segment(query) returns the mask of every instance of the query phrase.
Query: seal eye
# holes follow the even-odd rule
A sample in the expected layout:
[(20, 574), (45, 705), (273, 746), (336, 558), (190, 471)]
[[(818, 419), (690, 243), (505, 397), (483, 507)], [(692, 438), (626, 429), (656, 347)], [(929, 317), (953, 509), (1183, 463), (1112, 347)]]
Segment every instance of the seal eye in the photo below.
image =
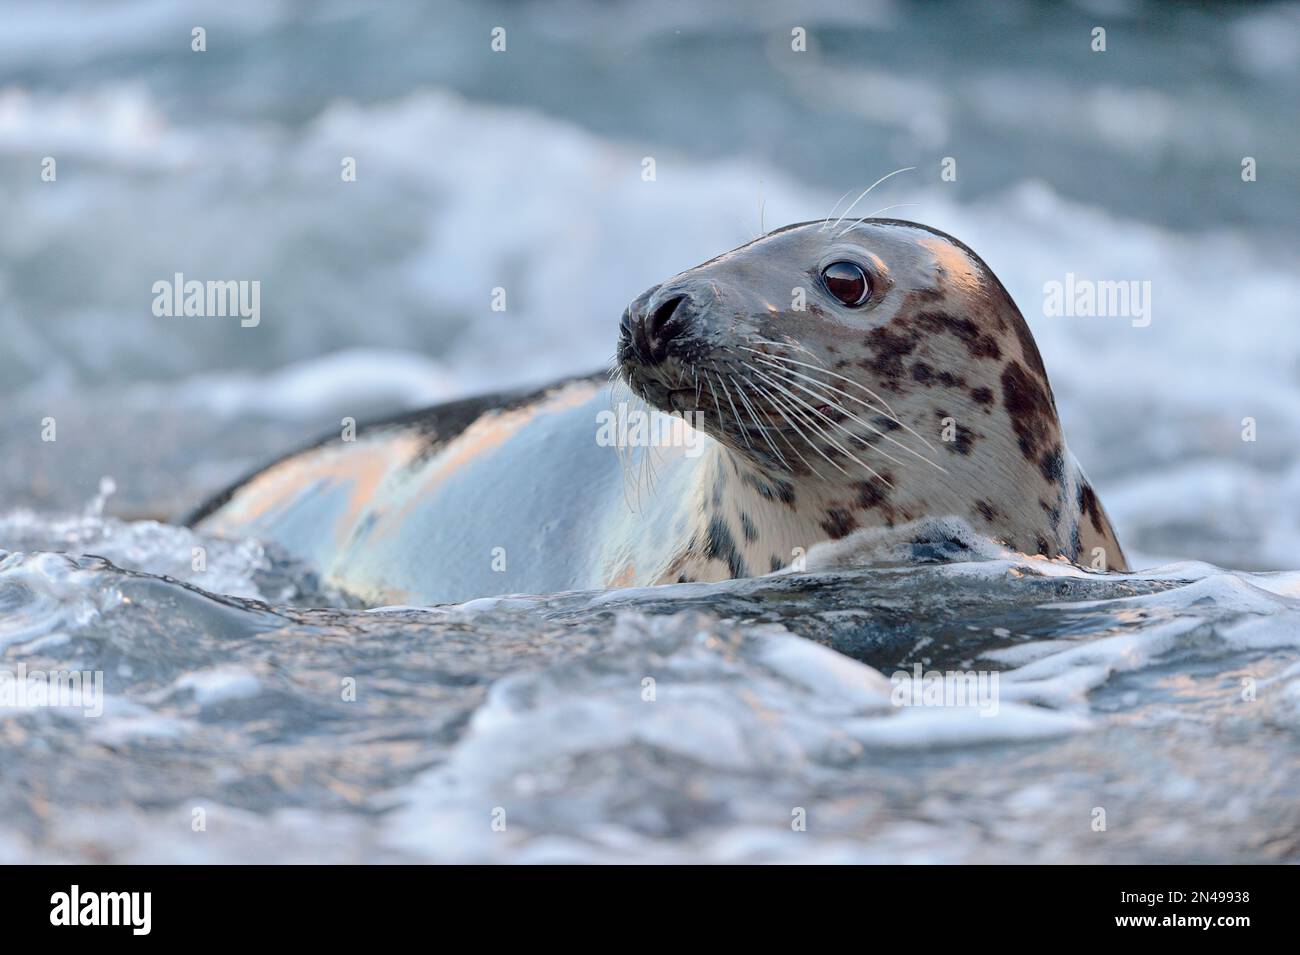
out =
[(821, 273), (825, 286), (834, 297), (846, 306), (855, 307), (862, 305), (870, 295), (871, 289), (870, 282), (864, 269), (855, 263), (848, 261), (840, 261), (829, 264)]

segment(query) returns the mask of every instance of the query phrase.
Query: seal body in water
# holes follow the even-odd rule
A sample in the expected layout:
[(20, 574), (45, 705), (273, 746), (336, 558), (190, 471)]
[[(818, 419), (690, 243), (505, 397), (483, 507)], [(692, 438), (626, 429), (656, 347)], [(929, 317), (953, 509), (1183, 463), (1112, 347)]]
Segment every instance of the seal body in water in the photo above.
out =
[(1098, 497), (1066, 447), (1043, 363), (1025, 321), (998, 279), (972, 251), (944, 233), (900, 220), (866, 219), (844, 229), (828, 220), (786, 226), (672, 278), (635, 299), (621, 317), (613, 377), (573, 378), (543, 389), (463, 400), (359, 428), (354, 440), (327, 439), (264, 468), (203, 506), (189, 521), (203, 532), (270, 540), (315, 568), (326, 582), (371, 603), (457, 601), (484, 596), (763, 575), (787, 565), (812, 545), (863, 529), (951, 515), (1019, 551), (1117, 571), (1128, 566)]

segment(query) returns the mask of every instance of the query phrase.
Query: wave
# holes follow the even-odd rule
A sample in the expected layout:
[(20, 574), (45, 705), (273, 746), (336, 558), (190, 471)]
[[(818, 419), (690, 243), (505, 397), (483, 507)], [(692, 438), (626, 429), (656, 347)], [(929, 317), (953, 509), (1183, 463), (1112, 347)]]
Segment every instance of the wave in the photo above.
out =
[[(33, 552), (0, 558), (1, 637), (10, 669), (103, 671), (106, 702), (98, 720), (65, 710), (10, 707), (5, 716), (39, 732), (50, 753), (76, 752), (76, 779), (103, 779), (91, 790), (55, 768), (53, 756), (0, 741), (6, 765), (49, 779), (62, 811), (38, 822), (21, 812), (5, 812), (0, 838), (22, 860), (219, 861), (232, 858), (375, 861), (965, 861), (982, 860), (1099, 861), (1163, 855), (1175, 860), (1274, 858), (1296, 813), (1289, 735), (1300, 729), (1300, 574), (1245, 574), (1186, 562), (1129, 575), (1092, 574), (1019, 554), (915, 567), (825, 570), (738, 581), (492, 600), (447, 607), (308, 610), (210, 593), (191, 583), (90, 558)], [(98, 533), (142, 565), (169, 571), (194, 541), (188, 532), (112, 524)], [(982, 675), (992, 695), (954, 700), (909, 696), (907, 680), (951, 673)], [(1124, 823), (1122, 845), (1099, 841), (1088, 820), (1098, 804)], [(207, 838), (178, 838), (198, 807), (214, 830)], [(1165, 830), (1173, 818), (1203, 835), (1172, 844)], [(266, 571), (266, 555), (244, 551), (250, 583)], [(207, 757), (213, 746), (245, 755), (221, 769)], [(1121, 789), (1095, 789), (1110, 774), (1127, 780)], [(1162, 774), (1132, 765), (1155, 758), (1168, 767)], [(132, 779), (149, 778), (150, 794), (142, 801)], [(87, 515), (78, 531), (86, 541), (97, 519)], [(1248, 767), (1252, 787), (1232, 783)]]

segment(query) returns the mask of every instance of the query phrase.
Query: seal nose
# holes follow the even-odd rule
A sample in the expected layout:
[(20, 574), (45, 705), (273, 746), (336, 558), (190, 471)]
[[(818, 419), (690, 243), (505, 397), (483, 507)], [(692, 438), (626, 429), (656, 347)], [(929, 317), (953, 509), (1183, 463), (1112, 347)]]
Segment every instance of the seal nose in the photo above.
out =
[(651, 338), (670, 338), (676, 333), (669, 323), (676, 310), (686, 296), (681, 294), (670, 297), (653, 309), (647, 321), (647, 332)]
[(688, 323), (684, 310), (678, 307), (687, 300), (686, 294), (674, 294), (656, 304), (652, 303), (643, 322), (647, 348), (650, 359), (656, 363), (662, 361), (666, 358), (669, 343), (684, 331)]

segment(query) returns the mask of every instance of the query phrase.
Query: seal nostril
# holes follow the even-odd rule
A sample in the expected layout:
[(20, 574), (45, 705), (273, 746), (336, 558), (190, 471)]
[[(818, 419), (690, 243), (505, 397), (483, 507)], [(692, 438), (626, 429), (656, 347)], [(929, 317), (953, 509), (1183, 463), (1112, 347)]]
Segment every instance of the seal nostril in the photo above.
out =
[(669, 321), (679, 306), (685, 299), (686, 295), (676, 295), (666, 300), (656, 307), (648, 317), (646, 325), (648, 335), (660, 344), (671, 338), (681, 329), (677, 326), (669, 326)]

